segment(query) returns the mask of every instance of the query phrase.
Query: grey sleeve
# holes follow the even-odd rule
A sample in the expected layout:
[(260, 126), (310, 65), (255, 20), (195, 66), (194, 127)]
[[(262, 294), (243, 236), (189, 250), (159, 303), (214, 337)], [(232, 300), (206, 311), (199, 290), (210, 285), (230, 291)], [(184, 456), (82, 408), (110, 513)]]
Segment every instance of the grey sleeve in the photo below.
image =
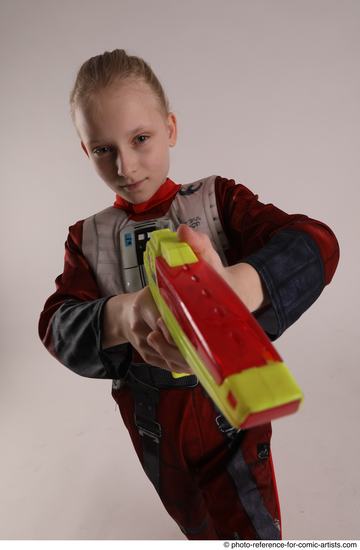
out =
[(132, 355), (132, 347), (128, 342), (103, 350), (101, 346), (101, 327), (103, 308), (110, 296), (103, 298), (84, 302), (71, 299), (65, 301), (56, 311), (51, 320), (51, 353), (64, 365), (74, 372), (82, 376), (93, 378), (112, 379), (119, 379), (124, 377), (130, 364)]
[(271, 304), (260, 310), (254, 312), (254, 316), (272, 341), (275, 340), (303, 314), (319, 297), (325, 286), (325, 282), (323, 262), (319, 249), (314, 239), (304, 231), (288, 229), (280, 231), (261, 249), (241, 260), (253, 266), (258, 272), (268, 292)]

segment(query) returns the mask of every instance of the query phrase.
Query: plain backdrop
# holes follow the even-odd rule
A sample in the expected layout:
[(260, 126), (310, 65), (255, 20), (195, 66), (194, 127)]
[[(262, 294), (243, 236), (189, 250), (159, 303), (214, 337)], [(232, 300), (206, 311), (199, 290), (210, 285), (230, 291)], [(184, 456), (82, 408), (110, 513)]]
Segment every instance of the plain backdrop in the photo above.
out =
[(185, 538), (165, 511), (139, 463), (111, 395), (111, 380), (92, 380), (74, 374), (51, 357), (37, 337), (37, 321), (46, 298), (54, 291), (54, 279), (63, 269), (64, 243), (69, 225), (113, 203), (113, 194), (97, 176), (81, 149), (69, 116), (68, 97), (78, 68), (89, 57), (118, 47), (146, 59), (162, 82), (179, 125), (178, 145), (171, 151), (170, 178), (183, 184), (215, 173), (248, 186), (265, 203), (272, 203), (289, 213), (303, 213), (329, 224), (338, 238), (342, 255), (334, 279), (313, 306), (276, 341), (276, 346), (303, 389), (305, 398), (301, 412), (273, 423), (273, 454), (282, 509), (284, 538), (360, 538), (359, 408), (359, 259), (360, 110), (359, 105), (360, 2), (356, 0), (182, 0), (100, 0), (1, 0), (1, 103), (1, 333), (0, 408), (0, 539), (181, 539)]

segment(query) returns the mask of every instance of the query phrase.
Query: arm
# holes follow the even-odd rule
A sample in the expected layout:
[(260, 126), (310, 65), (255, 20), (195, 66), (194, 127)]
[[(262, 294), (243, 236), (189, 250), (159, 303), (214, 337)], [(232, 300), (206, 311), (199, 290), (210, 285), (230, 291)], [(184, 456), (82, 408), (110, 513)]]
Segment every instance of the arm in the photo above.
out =
[(91, 269), (81, 251), (82, 227), (83, 222), (81, 221), (69, 228), (69, 234), (65, 245), (64, 272), (56, 278), (56, 290), (47, 300), (41, 313), (38, 328), (40, 337), (44, 345), (55, 358), (74, 372), (80, 375), (93, 378), (121, 378), (125, 373), (130, 362), (131, 354), (130, 344), (124, 342), (110, 349), (105, 350), (101, 344), (102, 336), (102, 319), (105, 305), (110, 297), (101, 297)]
[(260, 278), (265, 294), (265, 301), (253, 314), (272, 340), (277, 338), (303, 314), (320, 295), (324, 288), (332, 279), (339, 260), (339, 246), (335, 235), (327, 225), (302, 214), (288, 214), (271, 204), (264, 204), (258, 201), (258, 196), (241, 184), (236, 185), (234, 180), (218, 177), (216, 181), (216, 192), (218, 208), (223, 227), (229, 239), (231, 247), (227, 254), (229, 263), (234, 265), (234, 275), (243, 262), (252, 266)]

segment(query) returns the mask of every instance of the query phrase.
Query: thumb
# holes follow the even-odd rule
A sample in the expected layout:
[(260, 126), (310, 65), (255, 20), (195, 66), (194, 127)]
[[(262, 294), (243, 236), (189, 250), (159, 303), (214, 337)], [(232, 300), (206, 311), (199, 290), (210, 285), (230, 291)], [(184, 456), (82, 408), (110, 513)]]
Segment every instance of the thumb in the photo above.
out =
[(217, 270), (221, 270), (223, 268), (221, 260), (217, 253), (214, 249), (210, 240), (207, 234), (200, 232), (194, 230), (185, 224), (181, 224), (177, 230), (178, 237), (180, 241), (185, 242), (190, 246), (196, 255), (204, 260)]
[(186, 242), (192, 248), (196, 255), (202, 256), (211, 246), (210, 240), (206, 234), (199, 232), (195, 231), (191, 228), (185, 224), (181, 224), (177, 230), (178, 237), (180, 242)]

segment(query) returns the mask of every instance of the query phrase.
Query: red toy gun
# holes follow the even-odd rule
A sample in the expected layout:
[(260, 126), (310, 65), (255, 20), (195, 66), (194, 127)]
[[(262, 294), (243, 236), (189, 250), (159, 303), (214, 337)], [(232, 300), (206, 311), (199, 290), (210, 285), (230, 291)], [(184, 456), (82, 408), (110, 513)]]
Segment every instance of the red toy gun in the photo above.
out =
[(183, 356), (205, 389), (232, 426), (246, 428), (265, 423), (297, 411), (303, 398), (300, 388), (263, 330), (236, 294), (218, 273), (202, 259), (197, 257), (187, 243), (179, 242), (177, 234), (167, 229), (152, 231), (144, 256), (144, 264), (150, 290), (168, 330)]

